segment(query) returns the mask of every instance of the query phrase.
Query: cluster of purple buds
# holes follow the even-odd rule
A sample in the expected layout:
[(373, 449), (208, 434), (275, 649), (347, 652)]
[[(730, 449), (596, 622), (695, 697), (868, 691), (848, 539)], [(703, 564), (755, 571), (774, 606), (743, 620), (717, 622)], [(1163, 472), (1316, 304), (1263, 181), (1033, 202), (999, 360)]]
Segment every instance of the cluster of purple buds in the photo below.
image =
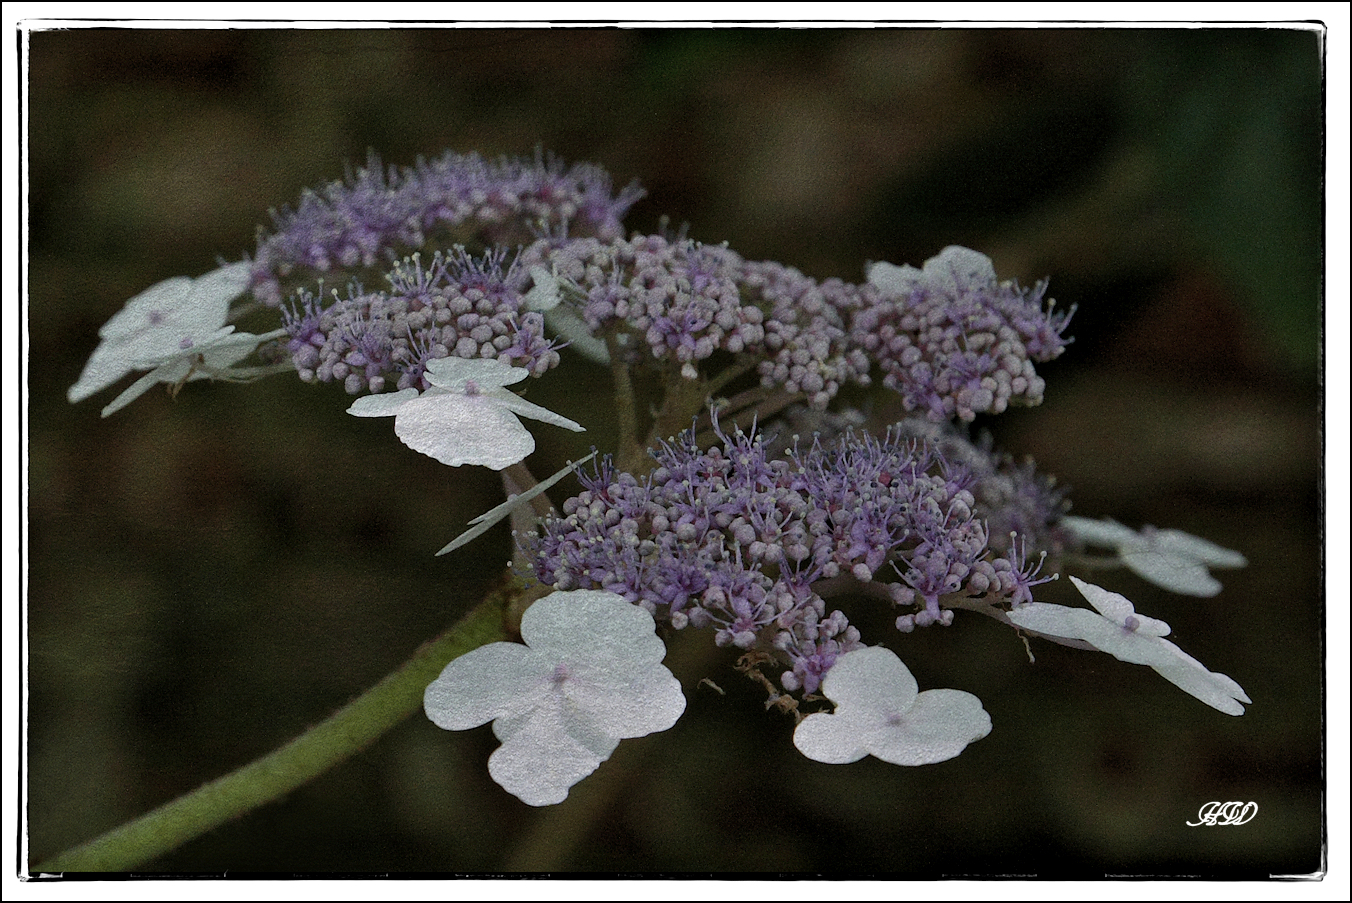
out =
[(854, 312), (850, 324), (851, 340), (883, 368), (884, 384), (900, 393), (907, 407), (938, 423), (956, 418), (971, 422), (978, 413), (1002, 413), (1011, 403), (1040, 404), (1045, 384), (1032, 365), (1058, 357), (1069, 340), (1061, 336), (1074, 311), (1056, 312), (1051, 301), (1044, 305), (1045, 281), (1028, 290), (998, 279), (989, 258), (969, 249), (951, 246), (925, 263), (924, 270), (874, 263), (868, 281), (878, 290), (875, 301)]
[(778, 457), (769, 456), (759, 435), (718, 433), (723, 446), (700, 450), (690, 431), (653, 452), (657, 467), (643, 479), (614, 471), (608, 461), (583, 480), (584, 492), (564, 503), (562, 516), (545, 518), (540, 535), (520, 538), (540, 581), (559, 590), (601, 589), (619, 594), (675, 628), (715, 626), (717, 643), (773, 656), (787, 667), (779, 679), (785, 690), (812, 693), (837, 656), (860, 646), (859, 634), (839, 611), (828, 612), (823, 596), (846, 591), (879, 596), (908, 611), (897, 619), (900, 629), (951, 623), (952, 611), (940, 606), (947, 596), (977, 596), (1023, 601), (1041, 580), (1023, 566), (1022, 557), (1002, 558), (989, 551), (985, 524), (975, 512), (972, 472), (947, 460), (937, 447), (890, 430), (884, 438), (848, 433), (832, 444), (817, 441)]
[[(818, 281), (780, 263), (746, 261), (727, 248), (660, 236), (637, 236), (629, 240), (544, 239), (522, 255), (529, 266), (541, 265), (579, 289), (570, 302), (589, 329), (640, 361), (640, 345), (647, 344), (647, 358), (677, 366), (686, 378), (696, 378), (699, 364), (721, 350), (755, 360), (762, 386), (801, 396), (814, 408), (824, 409), (845, 384), (869, 385), (873, 363), (882, 370), (884, 384), (900, 393), (906, 406), (937, 422), (1002, 411), (1012, 402), (1039, 403), (1044, 385), (1033, 364), (1059, 356), (1067, 341), (1061, 335), (1070, 318), (1044, 303), (1045, 283), (1029, 291), (996, 279), (989, 260), (976, 252), (952, 247), (920, 269), (891, 267), (909, 278), (883, 278), (876, 264), (870, 282), (860, 285), (833, 279)], [(960, 280), (952, 276), (955, 258), (971, 270)]]
[(543, 315), (527, 309), (525, 296), (530, 278), (515, 261), (505, 266), (506, 252), (495, 249), (475, 258), (459, 247), (446, 256), (438, 253), (426, 265), (418, 254), (397, 264), (385, 277), (390, 290), (367, 292), (353, 285), (345, 298), (333, 293), (332, 302), (325, 308), (322, 296), (304, 291), (281, 311), (289, 339), (287, 347), (302, 381), (341, 381), (350, 394), (383, 392), (388, 388), (429, 388), (424, 369), (428, 360), (453, 356), (469, 359), (494, 359), (539, 375), (557, 364), (560, 356), (552, 342), (545, 338)]
[(821, 283), (775, 262), (748, 262), (724, 246), (703, 245), (691, 240), (652, 235), (608, 242), (591, 239), (540, 242), (525, 251), (522, 259), (544, 266), (579, 288), (581, 299), (574, 302), (577, 312), (594, 334), (608, 338), (636, 362), (645, 358), (676, 367), (689, 380), (699, 376), (698, 364), (722, 351), (755, 362), (763, 386), (802, 396), (815, 408), (823, 409), (845, 383), (869, 384), (869, 361), (862, 349), (848, 345), (846, 313), (860, 305), (860, 287), (834, 279)]
[(386, 275), (392, 290), (366, 294), (355, 288), (332, 304), (301, 289), (284, 314), (294, 361), (304, 380), (341, 380), (350, 393), (425, 386), (421, 368), (427, 359), (449, 355), (498, 358), (538, 374), (556, 363), (555, 350), (543, 337), (543, 317), (521, 308), (527, 273), (541, 267), (567, 288), (560, 296), (593, 335), (628, 364), (649, 361), (689, 379), (754, 367), (763, 388), (801, 398), (820, 411), (848, 384), (870, 385), (875, 367), (908, 408), (936, 422), (1000, 412), (1013, 403), (1037, 404), (1045, 386), (1033, 365), (1061, 354), (1068, 317), (1044, 301), (1045, 283), (1028, 290), (998, 279), (988, 257), (950, 246), (920, 269), (874, 263), (865, 284), (813, 279), (780, 263), (747, 261), (727, 248), (664, 235), (622, 237), (622, 217), (643, 192), (635, 184), (615, 193), (609, 176), (599, 167), (547, 159), (487, 161), (477, 155), (449, 154), (408, 168), (383, 170), (374, 160), (356, 174), (303, 197), (296, 209), (275, 214), (276, 229), (260, 239), (252, 276), (254, 294), (267, 304), (281, 305), (281, 280), (333, 273), (370, 277), (405, 253), (426, 247), (505, 246), (510, 242), (534, 242), (504, 273), (502, 250), (494, 251), (475, 272), (463, 250), (424, 266), (414, 257)]
[(447, 154), (411, 167), (384, 169), (375, 157), (353, 175), (302, 196), (296, 208), (273, 213), (274, 229), (260, 235), (253, 271), (253, 291), (260, 300), (276, 307), (283, 298), (281, 282), (299, 272), (307, 278), (339, 270), (361, 269), (389, 263), (397, 257), (430, 244), (445, 248), (456, 244), (513, 245), (529, 242), (539, 235), (560, 232), (611, 239), (622, 235), (622, 217), (645, 192), (634, 183), (615, 193), (610, 176), (599, 166), (583, 163), (566, 166), (555, 158), (485, 160), (479, 154)]
[(1018, 463), (1010, 454), (994, 449), (992, 436), (984, 431), (979, 442), (973, 443), (951, 423), (939, 424), (911, 417), (895, 427), (901, 436), (926, 441), (949, 461), (967, 468), (973, 479), (971, 490), (975, 500), (974, 511), (986, 521), (991, 548), (1004, 556), (1015, 552), (1012, 536), (1017, 536), (1020, 548), (1030, 546), (1057, 558), (1076, 542), (1058, 523), (1070, 508), (1066, 488), (1053, 477), (1037, 471), (1031, 458)]
[(724, 247), (703, 245), (689, 240), (652, 235), (604, 242), (593, 238), (566, 240), (543, 240), (524, 251), (523, 262), (548, 268), (559, 278), (578, 287), (582, 297), (574, 302), (580, 316), (595, 336), (611, 339), (617, 350), (634, 362), (644, 359), (640, 344), (647, 347), (647, 358), (678, 366), (686, 378), (697, 376), (696, 364), (721, 350), (736, 353), (757, 349), (764, 336), (763, 311), (753, 304), (743, 304), (737, 283), (742, 259)]
[(771, 261), (743, 263), (740, 283), (747, 296), (766, 310), (764, 349), (767, 358), (757, 366), (763, 385), (806, 396), (812, 408), (823, 409), (845, 383), (870, 384), (870, 360), (860, 347), (850, 343), (846, 317), (862, 303), (861, 294), (866, 288), (834, 278), (819, 282), (793, 268)]

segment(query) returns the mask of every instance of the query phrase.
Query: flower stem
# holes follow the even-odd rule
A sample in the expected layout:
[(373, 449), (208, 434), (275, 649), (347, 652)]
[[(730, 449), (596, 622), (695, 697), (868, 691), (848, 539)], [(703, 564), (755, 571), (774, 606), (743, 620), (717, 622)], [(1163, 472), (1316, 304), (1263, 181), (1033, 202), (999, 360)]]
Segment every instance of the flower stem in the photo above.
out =
[(505, 639), (502, 613), (517, 588), (514, 584), (492, 594), (449, 630), (422, 646), (403, 666), (335, 714), (277, 750), (89, 842), (66, 851), (36, 865), (33, 873), (127, 871), (170, 851), (221, 824), (284, 795), (362, 750), (420, 707), (425, 689), (451, 660), (489, 642)]
[(615, 391), (616, 413), (618, 424), (618, 447), (616, 457), (621, 471), (635, 473), (641, 468), (646, 453), (638, 441), (637, 409), (633, 384), (617, 338), (613, 335), (607, 337), (607, 346), (610, 357), (612, 377)]

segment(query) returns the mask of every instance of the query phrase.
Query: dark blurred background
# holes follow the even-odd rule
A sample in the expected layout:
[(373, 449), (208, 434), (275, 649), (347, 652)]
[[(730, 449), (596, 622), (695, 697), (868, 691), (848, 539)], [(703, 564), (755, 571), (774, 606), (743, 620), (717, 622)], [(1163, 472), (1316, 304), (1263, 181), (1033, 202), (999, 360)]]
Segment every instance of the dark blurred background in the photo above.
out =
[[(531, 810), (489, 780), (490, 730), (444, 733), (418, 715), (329, 775), (150, 864), (156, 871), (763, 872), (997, 876), (1200, 875), (1250, 877), (1320, 868), (1323, 634), (1321, 476), (1322, 83), (1317, 32), (1291, 29), (1079, 30), (128, 30), (112, 28), (33, 33), (30, 71), (29, 826), (34, 861), (92, 837), (271, 750), (359, 694), (472, 606), (510, 553), (505, 530), (454, 556), (431, 556), (501, 493), (489, 471), (447, 468), (398, 444), (385, 422), (349, 418), (342, 389), (278, 377), (251, 386), (193, 383), (174, 402), (157, 389), (108, 421), (98, 417), (113, 391), (74, 407), (64, 400), (108, 317), (147, 285), (249, 253), (268, 211), (364, 162), (370, 149), (401, 166), (448, 149), (518, 155), (541, 148), (605, 166), (621, 185), (637, 177), (650, 193), (627, 220), (633, 230), (690, 222), (690, 236), (796, 266), (813, 276), (862, 280), (865, 260), (921, 263), (951, 242), (978, 248), (1025, 285), (1047, 275), (1059, 304), (1078, 304), (1069, 352), (1048, 366), (1046, 404), (986, 422), (1000, 444), (1071, 484), (1076, 513), (1187, 529), (1249, 556), (1215, 600), (1172, 597), (1125, 573), (1091, 575), (1173, 626), (1180, 647), (1244, 685), (1254, 703), (1239, 719), (1216, 713), (1144, 668), (1040, 642), (1033, 665), (1010, 630), (974, 615), (902, 638), (864, 610), (865, 639), (897, 648), (924, 688), (955, 687), (980, 696), (995, 730), (949, 763), (909, 770), (871, 760), (838, 768), (806, 761), (791, 745), (791, 727), (700, 633), (679, 636), (668, 655), (689, 696), (689, 711), (671, 731), (626, 743), (559, 807)], [(1258, 816), (1240, 828), (1186, 828), (1208, 800), (1256, 801)], [(533, 467), (546, 474), (591, 440), (541, 428)], [(544, 378), (531, 398), (561, 410), (587, 384)], [(1043, 598), (1074, 604), (1064, 579)]]

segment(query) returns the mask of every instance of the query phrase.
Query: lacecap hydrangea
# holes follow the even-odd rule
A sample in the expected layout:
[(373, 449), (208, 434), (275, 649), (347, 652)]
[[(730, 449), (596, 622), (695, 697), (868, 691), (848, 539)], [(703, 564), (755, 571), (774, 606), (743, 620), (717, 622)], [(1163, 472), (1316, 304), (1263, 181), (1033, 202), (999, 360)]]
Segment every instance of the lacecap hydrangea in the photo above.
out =
[[(1028, 634), (1146, 665), (1220, 712), (1242, 714), (1245, 691), (1163, 639), (1169, 628), (1109, 590), (1075, 579), (1093, 609), (1048, 605), (1036, 595), (1065, 568), (1110, 561), (1175, 592), (1213, 596), (1221, 587), (1207, 568), (1242, 566), (1243, 556), (1187, 534), (1072, 516), (1065, 487), (970, 432), (973, 419), (1043, 401), (1047, 383), (1038, 368), (1066, 351), (1072, 310), (1057, 308), (1044, 281), (1027, 288), (999, 277), (991, 260), (977, 250), (949, 245), (918, 267), (875, 262), (862, 268), (863, 281), (812, 278), (781, 262), (747, 260), (725, 244), (701, 243), (681, 232), (625, 233), (623, 217), (644, 192), (635, 183), (617, 191), (604, 169), (543, 156), (489, 161), (475, 154), (448, 153), (401, 169), (376, 161), (274, 213), (252, 256), (196, 279), (168, 280), (136, 298), (114, 319), (69, 398), (78, 401), (136, 370), (150, 371), (109, 408), (120, 407), (155, 381), (250, 378), (287, 369), (307, 383), (341, 383), (357, 417), (394, 417), (396, 435), (411, 448), (452, 466), (481, 465), (501, 472), (508, 499), (441, 551), (454, 551), (509, 515), (515, 528), (514, 573), (540, 601), (519, 621), (531, 651), (496, 643), (452, 666), (427, 692), (428, 715), (453, 730), (491, 721), (503, 744), (492, 771), (511, 791), (534, 806), (557, 802), (607, 758), (620, 740), (669, 727), (685, 708), (674, 678), (660, 664), (662, 631), (708, 628), (716, 645), (738, 651), (737, 665), (799, 722), (796, 746), (818, 762), (845, 763), (869, 754), (905, 766), (943, 761), (991, 731), (992, 719), (974, 696), (959, 690), (921, 690), (897, 654), (874, 645), (899, 636), (864, 638), (838, 606), (845, 597), (890, 607), (898, 632), (952, 624), (957, 610), (978, 612)], [(524, 462), (536, 445), (520, 416), (577, 431), (614, 419), (618, 442), (577, 473), (582, 489), (553, 509), (543, 494), (573, 467), (540, 484)], [(615, 402), (553, 412), (519, 396), (531, 380), (608, 367)], [(236, 335), (229, 321), (259, 303), (281, 320), (272, 333)], [(878, 424), (867, 415), (884, 395), (898, 401), (905, 417)], [(587, 635), (610, 635), (605, 661), (588, 662)], [(612, 690), (633, 704), (607, 703)]]

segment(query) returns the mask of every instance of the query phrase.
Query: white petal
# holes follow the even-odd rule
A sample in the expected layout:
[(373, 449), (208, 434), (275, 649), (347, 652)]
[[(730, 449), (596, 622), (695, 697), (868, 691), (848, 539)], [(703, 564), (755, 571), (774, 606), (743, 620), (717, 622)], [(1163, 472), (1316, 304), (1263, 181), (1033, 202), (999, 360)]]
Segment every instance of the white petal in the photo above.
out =
[(197, 364), (188, 380), (209, 379), (220, 375), (229, 376), (228, 369), (242, 361), (255, 351), (259, 343), (259, 336), (246, 333), (235, 333), (216, 342), (199, 347), (193, 357), (197, 358)]
[(1090, 610), (1044, 603), (1028, 603), (1008, 613), (1008, 621), (1021, 629), (1055, 640), (1059, 638), (1086, 643), (1095, 650), (1106, 652), (1121, 660), (1141, 664), (1152, 664), (1163, 657), (1157, 645), (1160, 637), (1150, 634), (1136, 634), (1111, 619)]
[(1225, 548), (1202, 538), (1174, 529), (1154, 530), (1153, 537), (1156, 547), (1162, 550), (1193, 559), (1211, 567), (1234, 568), (1247, 566), (1247, 559), (1239, 552)]
[(839, 657), (823, 678), (822, 693), (838, 705), (837, 711), (857, 707), (873, 711), (886, 710), (903, 711), (913, 703), (918, 693), (918, 686), (911, 672), (891, 650), (879, 645), (855, 650)]
[(558, 279), (545, 267), (539, 265), (530, 268), (529, 272), (535, 285), (524, 295), (523, 304), (524, 308), (529, 311), (550, 311), (560, 303), (561, 297), (558, 286)]
[(1127, 616), (1134, 614), (1134, 605), (1123, 596), (1082, 580), (1071, 575), (1070, 580), (1080, 592), (1102, 616), (1119, 624), (1123, 622)]
[(252, 264), (246, 260), (226, 265), (197, 278), (193, 281), (188, 294), (187, 302), (190, 307), (207, 309), (216, 307), (222, 303), (228, 304), (247, 290), (251, 278)]
[(530, 433), (515, 416), (487, 396), (465, 396), (456, 394), (424, 395), (400, 406), (396, 418), (396, 435), (408, 446), (450, 466), (465, 464), (481, 465), (500, 470), (523, 459), (535, 450), (535, 442)]
[(100, 337), (111, 339), (127, 338), (146, 328), (147, 317), (151, 311), (172, 309), (181, 304), (187, 296), (193, 281), (191, 277), (177, 276), (159, 282), (128, 300), (120, 311), (109, 319), (99, 331)]
[(595, 363), (610, 364), (609, 351), (604, 341), (591, 334), (584, 320), (569, 308), (561, 306), (547, 311), (544, 317), (546, 325), (556, 334), (569, 342), (569, 347)]
[[(1209, 671), (1199, 662), (1162, 637), (1169, 627), (1161, 622), (1135, 614), (1137, 619), (1163, 626), (1161, 635), (1130, 631), (1108, 618), (1087, 610), (1041, 603), (1029, 603), (1008, 613), (1009, 621), (1023, 629), (1052, 636), (1075, 637), (1088, 642), (1095, 648), (1128, 663), (1147, 665), (1190, 694), (1223, 712), (1234, 715), (1243, 714), (1243, 709), (1236, 700), (1250, 702), (1241, 687), (1227, 676)], [(1086, 597), (1097, 606), (1096, 597), (1117, 595), (1072, 577), (1075, 584)]]
[(1024, 630), (1050, 637), (1056, 637), (1083, 641), (1086, 633), (1092, 629), (1096, 622), (1104, 620), (1100, 615), (1085, 609), (1046, 603), (1033, 602), (1019, 606), (1006, 614), (1009, 622)]
[[(224, 326), (231, 300), (247, 289), (251, 266), (246, 261), (217, 269), (195, 280), (188, 277), (173, 277), (152, 286), (131, 299), (98, 330), (102, 341), (91, 357), (77, 382), (68, 392), (68, 400), (77, 402), (107, 387), (132, 370), (155, 368), (188, 351), (201, 350), (203, 346), (215, 343), (234, 329)], [(103, 416), (120, 409), (145, 390), (141, 390), (110, 403)]]
[(615, 739), (635, 738), (666, 730), (673, 726), (685, 711), (686, 701), (679, 682), (669, 670), (661, 665), (653, 665), (629, 672), (622, 680), (599, 680), (585, 671), (565, 683), (565, 696), (598, 730)]
[(494, 780), (505, 789), (529, 805), (540, 806), (552, 805), (563, 801), (572, 786), (595, 771), (602, 761), (608, 758), (616, 743), (612, 742), (604, 755), (571, 736), (553, 713), (549, 712), (523, 721), (519, 727), (489, 759), (489, 771)]
[(497, 523), (528, 502), (549, 489), (565, 476), (573, 472), (580, 466), (595, 457), (598, 452), (595, 451), (576, 462), (571, 462), (549, 478), (526, 491), (510, 497), (506, 501), (471, 520), (471, 527), (457, 537), (436, 553), (438, 556), (446, 554), (470, 542), (490, 529)]
[(1136, 613), (1133, 604), (1123, 596), (1071, 576), (1070, 579), (1083, 596), (1107, 619), (1119, 625), (1127, 625), (1129, 619), (1134, 619), (1131, 630), (1136, 633), (1149, 636), (1167, 636), (1170, 632), (1170, 626), (1163, 621)]
[(867, 269), (867, 281), (876, 287), (885, 295), (895, 297), (909, 296), (919, 285), (923, 275), (920, 270), (908, 265), (900, 266), (885, 262), (874, 262)]
[(564, 800), (570, 787), (608, 758), (621, 738), (640, 736), (670, 727), (684, 710), (685, 701), (675, 676), (652, 660), (665, 654), (651, 615), (614, 594), (597, 591), (556, 592), (533, 604), (522, 617), (522, 635), (531, 647), (505, 643), (489, 644), (452, 661), (425, 693), (425, 709), (437, 724), (454, 730), (473, 727), (493, 717), (493, 732), (503, 743), (490, 759), (489, 771), (498, 783), (530, 805), (550, 805)]
[(457, 357), (431, 359), (426, 363), (425, 374), (430, 384), (455, 391), (463, 391), (468, 382), (473, 382), (485, 389), (510, 385), (527, 378), (529, 371), (494, 359), (468, 359)]
[(1114, 549), (1136, 537), (1135, 531), (1111, 519), (1098, 520), (1070, 515), (1061, 518), (1058, 524), (1081, 541), (1089, 545)]
[(869, 752), (877, 758), (895, 765), (914, 766), (937, 763), (957, 756), (971, 743), (988, 735), (991, 730), (991, 719), (976, 696), (964, 691), (949, 689), (935, 689), (920, 693), (914, 704), (902, 717), (901, 723), (891, 727), (882, 740), (870, 746)]
[(1227, 676), (1210, 671), (1166, 641), (1161, 641), (1179, 655), (1171, 656), (1165, 663), (1151, 665), (1158, 673), (1189, 694), (1224, 713), (1237, 716), (1245, 713), (1240, 701), (1251, 702), (1237, 683)]
[(1198, 561), (1158, 547), (1149, 537), (1136, 537), (1119, 548), (1119, 557), (1128, 568), (1147, 581), (1164, 589), (1181, 594), (1202, 597), (1216, 596), (1222, 589), (1221, 583), (1209, 574), (1205, 565)]
[(536, 737), (538, 741), (543, 741), (542, 726), (549, 726), (549, 732), (558, 733), (557, 741), (553, 738), (548, 739), (548, 745), (557, 742), (576, 744), (588, 750), (600, 761), (607, 759), (617, 746), (621, 738), (613, 737), (587, 713), (576, 710), (551, 681), (548, 692), (541, 694), (539, 703), (523, 714), (506, 716), (493, 721), (493, 733), (503, 744), (522, 735)]
[(243, 270), (243, 278), (229, 268), (222, 268), (193, 281), (180, 277), (160, 283), (128, 302), (127, 307), (104, 328), (113, 327), (108, 339), (121, 343), (129, 357), (153, 361), (182, 350), (185, 340), (201, 344), (224, 326), (231, 301), (247, 288), (248, 270)]
[(806, 718), (794, 732), (794, 745), (809, 758), (832, 765), (856, 761), (867, 754), (896, 765), (920, 765), (943, 761), (959, 754), (968, 744), (990, 733), (990, 718), (974, 695), (956, 690), (934, 690), (916, 694), (914, 677), (894, 653), (882, 647), (870, 647), (842, 655), (823, 679), (822, 692), (838, 704), (834, 714), (817, 713)]
[(1170, 660), (1166, 645), (1173, 645), (1161, 637), (1134, 633), (1104, 617), (1088, 625), (1083, 637), (1096, 648), (1113, 656), (1121, 661), (1154, 667)]
[(68, 391), (68, 402), (77, 403), (111, 385), (119, 380), (133, 369), (123, 354), (114, 345), (104, 342), (97, 347), (86, 364), (78, 380)]
[[(131, 402), (138, 398), (155, 385), (163, 380), (161, 379), (169, 370), (158, 368), (141, 377), (119, 395), (101, 411), (101, 417), (107, 417), (120, 410)], [(172, 381), (176, 382), (182, 376), (174, 376)], [(177, 373), (177, 369), (172, 372)]]
[(575, 422), (540, 406), (524, 400), (505, 389), (485, 393), (503, 407), (519, 415), (575, 431), (585, 431), (585, 429)]
[(547, 688), (553, 664), (522, 644), (495, 642), (477, 648), (451, 661), (424, 692), (424, 708), (429, 718), (441, 728), (451, 730), (464, 730), (498, 719), (528, 711), (536, 705), (543, 689)]
[(794, 745), (809, 759), (827, 764), (845, 764), (860, 760), (869, 754), (864, 744), (864, 734), (873, 727), (873, 723), (849, 715), (818, 713), (809, 716), (798, 725), (793, 736)]
[(361, 417), (370, 417), (393, 416), (408, 402), (418, 397), (420, 393), (416, 388), (407, 388), (396, 392), (364, 396), (356, 399), (348, 409), (348, 413)]
[[(1233, 697), (1244, 703), (1252, 703), (1250, 699), (1239, 684), (1229, 677), (1218, 672), (1209, 672), (1216, 680), (1218, 684), (1222, 685)], [(1209, 671), (1202, 663), (1170, 642), (1167, 647), (1175, 656), (1193, 667), (1205, 671)]]
[(655, 622), (647, 611), (616, 594), (599, 590), (579, 590), (553, 593), (530, 606), (522, 616), (521, 635), (526, 644), (555, 660), (586, 663), (599, 674), (613, 675), (617, 683), (635, 666), (659, 663), (665, 655), (667, 649), (655, 632)]
[(945, 248), (937, 255), (926, 261), (923, 271), (925, 281), (931, 288), (953, 294), (965, 291), (975, 287), (985, 287), (996, 283), (997, 277), (993, 264), (989, 257), (976, 251), (960, 246), (952, 245)]

